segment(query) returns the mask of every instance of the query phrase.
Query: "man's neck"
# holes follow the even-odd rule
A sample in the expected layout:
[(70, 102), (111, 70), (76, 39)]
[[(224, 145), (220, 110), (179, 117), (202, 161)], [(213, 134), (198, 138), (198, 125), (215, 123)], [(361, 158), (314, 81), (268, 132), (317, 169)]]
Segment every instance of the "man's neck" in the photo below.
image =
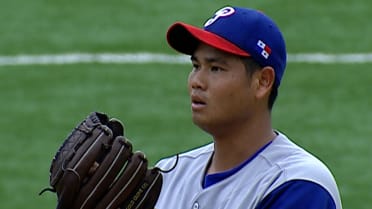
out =
[(237, 166), (253, 155), (255, 153), (262, 147), (271, 141), (276, 137), (276, 133), (273, 130), (270, 123), (265, 124), (255, 123), (255, 126), (249, 126), (237, 128), (234, 131), (233, 129), (227, 130), (225, 134), (214, 135), (214, 147), (215, 151), (210, 163), (208, 170), (208, 174), (220, 172), (228, 170)]

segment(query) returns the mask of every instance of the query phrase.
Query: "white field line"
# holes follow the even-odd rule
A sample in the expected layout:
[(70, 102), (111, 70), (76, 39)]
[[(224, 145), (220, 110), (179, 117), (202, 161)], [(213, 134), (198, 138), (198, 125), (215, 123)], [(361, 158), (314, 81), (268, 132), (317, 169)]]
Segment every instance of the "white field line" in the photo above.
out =
[[(57, 64), (61, 65), (66, 64), (89, 63), (117, 63), (119, 64), (132, 63), (136, 64), (151, 63), (180, 64), (186, 64), (190, 63), (189, 57), (184, 55), (175, 55), (151, 53), (144, 52), (146, 53), (76, 53), (54, 54), (26, 55), (28, 54), (11, 56), (0, 56), (0, 66), (23, 65), (50, 65)], [(372, 53), (360, 53), (338, 54), (316, 53), (301, 53), (297, 54), (288, 54), (288, 63), (318, 63), (323, 64), (346, 63), (372, 63)]]

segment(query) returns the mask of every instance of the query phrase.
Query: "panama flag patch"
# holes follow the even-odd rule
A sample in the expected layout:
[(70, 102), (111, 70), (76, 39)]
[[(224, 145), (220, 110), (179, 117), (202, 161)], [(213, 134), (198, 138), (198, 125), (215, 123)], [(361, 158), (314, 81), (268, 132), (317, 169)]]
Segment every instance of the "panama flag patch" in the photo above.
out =
[(257, 45), (261, 50), (262, 48), (261, 55), (266, 59), (268, 59), (271, 53), (271, 48), (266, 44), (262, 41), (260, 40), (258, 40)]

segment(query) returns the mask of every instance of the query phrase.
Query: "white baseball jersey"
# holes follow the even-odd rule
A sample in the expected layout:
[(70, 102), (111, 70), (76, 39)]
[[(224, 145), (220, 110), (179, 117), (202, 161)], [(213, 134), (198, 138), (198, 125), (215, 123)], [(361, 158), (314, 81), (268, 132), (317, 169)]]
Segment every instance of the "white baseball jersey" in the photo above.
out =
[[(267, 209), (342, 209), (339, 193), (334, 178), (326, 166), (316, 158), (289, 140), (285, 135), (278, 133), (277, 137), (269, 144), (260, 150), (252, 157), (235, 169), (215, 175), (205, 176), (206, 168), (214, 150), (213, 143), (204, 146), (180, 155), (178, 164), (171, 172), (164, 174), (163, 185), (160, 196), (155, 208), (160, 209)], [(160, 161), (157, 166), (165, 170), (171, 168), (175, 162), (175, 158), (169, 158)]]

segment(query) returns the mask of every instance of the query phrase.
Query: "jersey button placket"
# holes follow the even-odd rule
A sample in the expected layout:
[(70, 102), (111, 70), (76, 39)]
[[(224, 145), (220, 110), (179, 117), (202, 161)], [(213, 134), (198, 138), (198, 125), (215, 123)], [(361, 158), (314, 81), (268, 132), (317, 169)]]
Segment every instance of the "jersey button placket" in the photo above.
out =
[(200, 203), (196, 202), (193, 204), (193, 208), (191, 209), (199, 209), (199, 204)]

